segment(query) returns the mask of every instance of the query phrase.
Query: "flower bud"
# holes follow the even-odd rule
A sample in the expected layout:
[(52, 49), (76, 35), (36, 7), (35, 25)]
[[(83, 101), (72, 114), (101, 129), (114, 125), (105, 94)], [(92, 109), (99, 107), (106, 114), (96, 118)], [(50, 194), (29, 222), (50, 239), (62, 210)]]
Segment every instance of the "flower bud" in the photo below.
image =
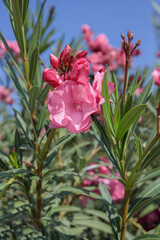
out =
[(60, 68), (61, 64), (60, 65), (60, 60), (54, 55), (50, 54), (49, 57), (50, 55), (50, 62), (53, 68), (58, 69)]
[(83, 51), (77, 52), (75, 58), (77, 59), (81, 58), (85, 58), (88, 52), (86, 49), (85, 51)]

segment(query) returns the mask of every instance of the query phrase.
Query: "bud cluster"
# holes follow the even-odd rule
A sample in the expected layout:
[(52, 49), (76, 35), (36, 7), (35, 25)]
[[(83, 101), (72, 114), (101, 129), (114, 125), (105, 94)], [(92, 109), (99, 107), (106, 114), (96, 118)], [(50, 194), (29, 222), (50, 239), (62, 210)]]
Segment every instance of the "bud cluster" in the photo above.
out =
[(134, 33), (131, 33), (129, 29), (127, 32), (128, 42), (126, 39), (123, 33), (121, 33), (121, 37), (122, 39), (121, 41), (122, 45), (122, 49), (124, 50), (126, 57), (127, 61), (128, 59), (128, 62), (130, 57), (133, 53), (136, 54), (135, 51), (136, 48), (140, 45), (142, 38), (138, 40), (134, 46), (132, 45), (131, 44), (132, 41), (134, 37)]

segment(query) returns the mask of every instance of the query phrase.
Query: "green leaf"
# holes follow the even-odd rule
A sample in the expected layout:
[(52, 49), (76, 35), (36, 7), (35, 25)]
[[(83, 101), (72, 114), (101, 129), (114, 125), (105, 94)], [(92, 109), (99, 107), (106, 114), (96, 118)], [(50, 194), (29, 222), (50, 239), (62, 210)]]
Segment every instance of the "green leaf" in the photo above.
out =
[(0, 172), (0, 179), (13, 176), (14, 175), (22, 174), (25, 173), (31, 175), (31, 171), (30, 173), (29, 171), (25, 169), (17, 168), (18, 169), (7, 170), (9, 171), (4, 171)]
[(28, 108), (29, 110), (29, 106), (27, 92), (24, 91), (27, 89), (22, 89), (22, 84), (14, 71), (11, 64), (10, 63), (7, 59), (6, 57), (6, 61), (9, 72), (9, 74), (11, 77), (18, 92), (22, 101), (24, 104), (27, 110)]
[(138, 157), (140, 158), (143, 152), (143, 150), (142, 145), (140, 139), (135, 135), (137, 134), (134, 134), (135, 140), (136, 146), (137, 144), (137, 149)]
[(154, 1), (152, 1), (152, 4), (156, 11), (160, 14), (160, 6)]
[(29, 49), (29, 59), (32, 54), (36, 46), (39, 47), (40, 45), (41, 32), (42, 24), (42, 15), (44, 6), (46, 2), (46, 0), (44, 0), (42, 5), (41, 8), (38, 18), (37, 22), (35, 26), (35, 32), (34, 30), (33, 34), (31, 38)]
[(33, 52), (31, 56), (30, 65), (30, 70), (29, 75), (30, 81), (32, 84), (32, 82), (34, 78), (37, 66), (37, 62), (39, 61), (39, 51), (38, 47), (36, 47)]
[(40, 105), (40, 103), (44, 102), (46, 99), (50, 88), (51, 87), (47, 84), (42, 91), (40, 95), (38, 100), (38, 104), (36, 105)]
[(140, 104), (146, 103), (148, 99), (148, 97), (150, 93), (153, 83), (153, 77), (144, 88), (142, 92), (139, 96), (136, 102), (135, 101), (135, 106), (139, 105)]
[(77, 135), (75, 133), (73, 134), (68, 134), (67, 136), (63, 137), (60, 139), (58, 144), (48, 153), (47, 157), (48, 159), (51, 155), (52, 156), (53, 153), (59, 148), (68, 142)]
[(122, 102), (122, 98), (120, 98), (118, 102), (116, 104), (114, 112), (114, 126), (116, 133), (117, 131), (117, 130), (120, 120), (120, 113), (121, 115), (120, 111), (120, 107)]
[(21, 51), (22, 55), (24, 55), (25, 48), (24, 35), (22, 28), (22, 19), (20, 11), (19, 0), (13, 0), (11, 1), (12, 7), (13, 21), (14, 31), (16, 38), (17, 41)]
[(148, 240), (146, 239), (151, 240), (159, 240), (160, 238), (160, 236), (152, 234), (145, 234), (143, 235), (135, 238), (132, 240)]
[(46, 103), (42, 108), (40, 113), (38, 117), (38, 119), (37, 130), (40, 131), (43, 126), (43, 125), (45, 121), (47, 107)]
[(156, 180), (148, 186), (139, 194), (138, 195), (134, 201), (132, 202), (129, 210), (129, 214), (128, 218), (129, 218), (135, 214), (142, 208), (154, 200), (158, 198), (160, 198), (160, 195), (158, 196), (156, 195), (160, 194), (160, 183), (160, 179), (158, 179)]
[(0, 200), (1, 200), (7, 189), (11, 186), (15, 179), (16, 178), (12, 178), (6, 183), (1, 184), (0, 189)]
[(113, 71), (112, 76), (112, 82), (115, 84), (116, 88), (114, 93), (115, 95), (116, 102), (118, 102), (119, 98), (118, 93), (118, 89), (116, 77)]
[(117, 240), (119, 239), (120, 233), (120, 218), (117, 212), (117, 210), (114, 204), (111, 196), (106, 187), (106, 186), (101, 183), (99, 183), (99, 189), (101, 194), (103, 198), (104, 199), (108, 202), (110, 203), (108, 204), (107, 205), (105, 201), (105, 205), (109, 219), (110, 219), (110, 223), (115, 236)]
[(160, 176), (160, 167), (158, 167), (152, 170), (148, 173), (147, 174), (147, 175), (139, 179), (137, 183), (145, 182), (150, 179), (154, 178), (158, 176)]
[(141, 114), (144, 110), (146, 106), (145, 104), (140, 104), (142, 105), (139, 105), (135, 107), (126, 113), (121, 120), (118, 127), (117, 134), (117, 140), (121, 140), (125, 133), (126, 133), (136, 120)]
[(145, 169), (146, 167), (158, 157), (160, 153), (160, 147), (158, 144), (157, 146), (153, 148), (150, 152), (145, 158), (142, 163), (141, 168), (141, 170)]
[(107, 76), (105, 72), (102, 85), (102, 94), (105, 99), (105, 101), (102, 105), (103, 112), (105, 120), (106, 125), (109, 127), (109, 131), (111, 131), (114, 136), (114, 132), (111, 118), (111, 111), (109, 97), (109, 93), (107, 81)]
[(110, 225), (107, 224), (97, 220), (91, 219), (93, 220), (89, 220), (81, 219), (83, 220), (77, 219), (79, 220), (72, 220), (72, 224), (83, 226), (99, 230), (100, 231), (107, 233), (112, 234), (112, 231)]
[(133, 98), (132, 94), (127, 100), (125, 105), (124, 114), (125, 114), (130, 110), (132, 109)]
[(26, 124), (23, 119), (19, 112), (14, 109), (13, 108), (15, 115), (15, 117), (17, 121), (20, 128), (25, 136), (26, 139), (29, 145), (34, 148), (34, 144), (30, 133), (28, 130), (28, 126), (27, 128)]
[(20, 135), (17, 129), (16, 128), (15, 135), (15, 152), (17, 156), (19, 166), (21, 166), (22, 155), (22, 151), (20, 150), (21, 142)]
[(22, 24), (24, 24), (28, 10), (29, 2), (29, 0), (19, 0), (20, 11), (21, 13)]
[(96, 129), (93, 130), (95, 131), (91, 131), (90, 129), (90, 132), (95, 138), (103, 148), (107, 154), (107, 155), (109, 159), (112, 163), (119, 173), (120, 173), (119, 161), (118, 163), (116, 160), (116, 159), (113, 154), (115, 154), (112, 151), (110, 142), (108, 138), (107, 134), (106, 134), (104, 129), (100, 122), (95, 118), (97, 117), (92, 116), (92, 119), (96, 125), (97, 128), (99, 132), (99, 134), (96, 134)]
[(35, 110), (35, 106), (38, 93), (39, 89), (40, 88), (36, 85), (34, 85), (31, 90), (29, 94), (29, 102), (31, 113), (32, 115), (34, 111)]
[(132, 95), (134, 92), (134, 90), (136, 86), (138, 78), (139, 72), (137, 71), (132, 81), (131, 82), (129, 87), (128, 90), (129, 95)]

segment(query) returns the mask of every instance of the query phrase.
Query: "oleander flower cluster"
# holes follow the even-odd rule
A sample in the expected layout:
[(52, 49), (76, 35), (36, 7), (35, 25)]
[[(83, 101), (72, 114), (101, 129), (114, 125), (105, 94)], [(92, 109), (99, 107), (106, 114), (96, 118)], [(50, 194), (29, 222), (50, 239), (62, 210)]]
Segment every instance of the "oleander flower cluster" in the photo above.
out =
[(13, 98), (12, 98), (11, 94), (13, 91), (13, 89), (9, 89), (4, 86), (0, 86), (0, 102), (2, 102), (6, 104), (13, 104), (14, 102)]
[[(83, 36), (86, 42), (91, 53), (87, 58), (90, 63), (92, 63), (92, 68), (93, 72), (99, 71), (100, 69), (104, 68), (106, 64), (107, 64), (110, 70), (111, 71), (115, 71), (119, 67), (123, 69), (124, 69), (125, 65), (125, 54), (122, 48), (114, 48), (111, 44), (110, 46), (109, 41), (106, 35), (102, 33), (100, 34), (95, 38), (93, 38), (93, 32), (91, 28), (86, 24), (85, 23), (82, 27)], [(135, 49), (130, 59), (129, 65), (131, 68), (132, 64), (132, 60), (133, 56), (137, 56), (141, 53), (139, 49)], [(132, 43), (130, 51), (132, 51), (133, 47)]]
[[(91, 86), (90, 78), (88, 77), (90, 73), (90, 63), (86, 59), (87, 51), (81, 51), (77, 52), (75, 56), (73, 56), (70, 46), (66, 44), (66, 46), (59, 56), (59, 58), (51, 54), (50, 55), (50, 61), (52, 68), (44, 69), (42, 77), (43, 81), (47, 82), (50, 86), (54, 88), (54, 91), (49, 92), (47, 102), (51, 120), (50, 127), (53, 128), (58, 128), (60, 127), (65, 128), (72, 133), (87, 132), (92, 124), (91, 114), (102, 114), (102, 105), (105, 101), (101, 93), (104, 71), (95, 72), (93, 84)], [(111, 95), (115, 89), (115, 85), (111, 82), (108, 83), (109, 94)]]
[[(82, 186), (85, 187), (89, 186), (93, 186), (97, 187), (94, 191), (95, 193), (100, 194), (98, 187), (99, 182), (103, 183), (106, 187), (110, 193), (114, 202), (117, 203), (119, 203), (122, 198), (123, 200), (124, 196), (124, 186), (116, 179), (111, 179), (110, 177), (112, 170), (113, 170), (111, 165), (109, 163), (108, 159), (105, 157), (101, 157), (100, 164), (102, 165), (97, 167), (97, 164), (93, 163), (90, 164), (91, 169), (86, 173), (88, 173), (88, 177), (83, 180)], [(85, 204), (86, 206), (88, 199), (88, 197), (84, 196), (80, 196), (80, 200), (84, 206)], [(119, 173), (114, 173), (115, 177), (121, 177), (117, 174)], [(102, 175), (105, 176), (107, 177), (102, 177)]]

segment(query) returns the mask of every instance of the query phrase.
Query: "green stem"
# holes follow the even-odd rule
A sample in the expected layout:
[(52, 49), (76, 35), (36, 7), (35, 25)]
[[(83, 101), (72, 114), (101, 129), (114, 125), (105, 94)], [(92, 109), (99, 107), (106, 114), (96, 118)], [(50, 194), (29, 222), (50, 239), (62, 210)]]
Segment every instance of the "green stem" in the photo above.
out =
[(125, 106), (125, 98), (126, 94), (127, 82), (128, 68), (129, 62), (129, 57), (126, 56), (126, 60), (125, 69), (125, 75), (124, 82), (123, 95), (123, 102)]
[(131, 185), (134, 175), (138, 169), (138, 171), (137, 174), (134, 180), (134, 184), (135, 183), (140, 173), (140, 166), (143, 160), (148, 153), (149, 151), (157, 141), (160, 137), (160, 134), (159, 136), (158, 132), (151, 142), (147, 148), (143, 153), (135, 166), (132, 171), (127, 183), (127, 186), (131, 186)]
[(52, 139), (54, 135), (55, 129), (51, 129), (51, 130), (48, 136), (46, 143), (44, 145), (42, 150), (41, 151), (41, 155), (40, 153), (41, 157), (41, 161), (44, 161), (44, 159), (50, 146)]
[(124, 203), (124, 207), (122, 221), (121, 237), (121, 240), (125, 240), (125, 236), (127, 224), (127, 218), (129, 205), (130, 197), (130, 190), (125, 188), (125, 194)]

